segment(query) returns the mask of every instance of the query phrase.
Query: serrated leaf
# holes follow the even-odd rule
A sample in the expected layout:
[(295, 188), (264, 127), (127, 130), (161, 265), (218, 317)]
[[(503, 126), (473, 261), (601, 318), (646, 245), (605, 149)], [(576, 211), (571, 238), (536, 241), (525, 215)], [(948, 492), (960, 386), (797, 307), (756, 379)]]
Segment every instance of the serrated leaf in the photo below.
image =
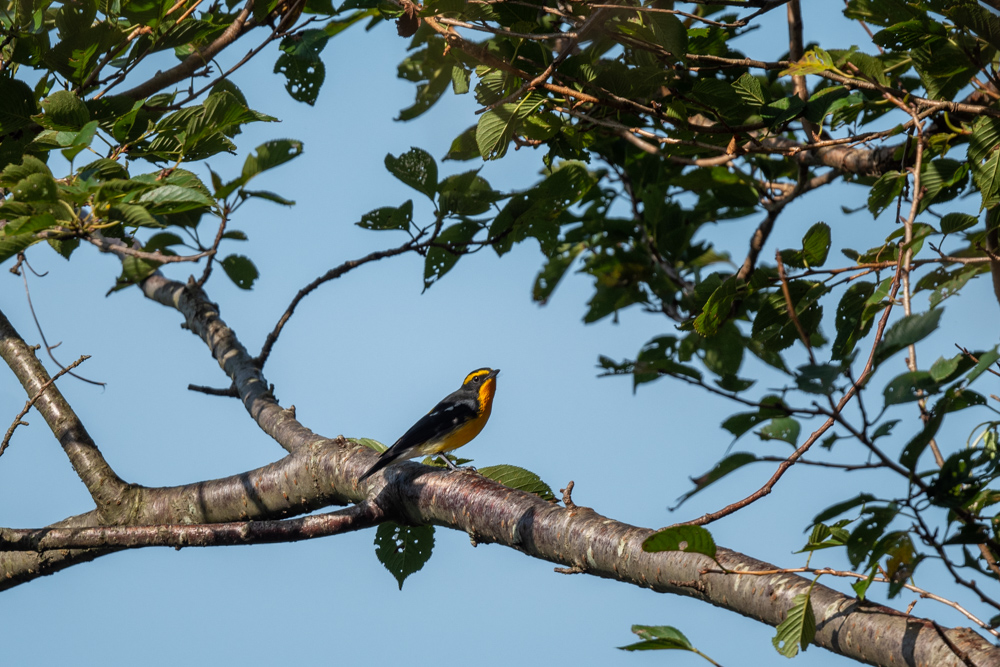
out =
[(123, 271), (122, 276), (127, 282), (136, 283), (140, 282), (157, 270), (163, 264), (127, 255), (123, 257), (121, 262)]
[(851, 499), (837, 503), (829, 507), (817, 515), (813, 520), (814, 524), (824, 523), (833, 518), (849, 510), (859, 506), (864, 505), (875, 500), (874, 495), (863, 493)]
[(762, 106), (768, 103), (769, 99), (765, 94), (759, 80), (754, 76), (747, 72), (742, 75), (732, 84), (734, 88), (743, 100), (751, 106)]
[(1000, 353), (998, 353), (996, 347), (991, 350), (978, 355), (979, 360), (975, 367), (968, 374), (966, 378), (967, 384), (970, 384), (977, 378), (992, 367), (1000, 357)]
[(505, 103), (481, 115), (477, 125), (476, 134), (476, 139), (480, 154), (484, 160), (493, 160), (503, 157), (514, 134), (524, 119), (536, 111), (544, 103), (545, 97), (532, 93), (523, 98), (515, 103)]
[(452, 269), (466, 249), (467, 245), (482, 228), (480, 223), (472, 221), (464, 221), (451, 226), (444, 230), (436, 239), (436, 245), (430, 248), (427, 253), (425, 262), (424, 285), (426, 289)]
[(886, 407), (897, 404), (918, 400), (937, 388), (937, 383), (927, 371), (911, 371), (897, 376), (890, 381), (883, 390)]
[(935, 382), (943, 382), (953, 373), (957, 370), (960, 363), (964, 358), (964, 354), (959, 354), (949, 359), (940, 356), (932, 365), (929, 371), (930, 375)]
[(360, 227), (371, 230), (407, 230), (412, 220), (413, 206), (412, 200), (408, 200), (399, 207), (382, 207), (369, 212), (363, 215), (360, 221), (354, 224)]
[(244, 184), (254, 177), (263, 172), (281, 165), (297, 157), (302, 153), (303, 145), (301, 141), (288, 139), (281, 139), (266, 142), (258, 146), (245, 160), (241, 175)]
[(793, 446), (797, 446), (797, 440), (801, 430), (801, 426), (798, 421), (791, 417), (781, 417), (772, 419), (770, 423), (764, 426), (758, 433), (759, 437), (763, 440), (778, 440), (786, 442)]
[(144, 205), (152, 214), (163, 215), (188, 211), (194, 209), (214, 206), (214, 201), (198, 190), (173, 184), (167, 184), (144, 193), (138, 198), (137, 203)]
[(552, 501), (557, 500), (551, 489), (538, 475), (521, 467), (506, 464), (479, 468), (478, 472), (484, 476), (511, 488), (534, 494), (545, 500)]
[(896, 353), (910, 345), (918, 342), (937, 329), (943, 309), (933, 309), (922, 313), (914, 314), (907, 316), (893, 324), (885, 334), (879, 346), (875, 356), (875, 365), (877, 366)]
[(422, 149), (414, 147), (407, 152), (402, 154), (397, 158), (387, 153), (385, 160), (385, 166), (395, 177), (405, 184), (424, 194), (433, 201), (438, 185), (438, 175), (437, 166), (432, 156)]
[(876, 219), (887, 207), (893, 204), (902, 191), (906, 181), (906, 175), (892, 170), (883, 174), (873, 185), (870, 191), (867, 202), (868, 209)]
[(421, 569), (431, 556), (434, 544), (434, 526), (403, 526), (391, 521), (382, 524), (377, 528), (374, 542), (376, 549), (376, 556), (383, 566), (397, 579), (400, 591), (406, 578)]
[(940, 225), (942, 233), (947, 234), (956, 233), (970, 228), (978, 224), (978, 218), (969, 214), (953, 212), (944, 215), (940, 221)]
[(259, 277), (259, 272), (251, 260), (245, 256), (233, 254), (228, 256), (221, 261), (222, 266), (225, 272), (234, 283), (238, 287), (245, 290), (251, 289), (255, 280)]
[(823, 49), (817, 46), (810, 49), (804, 53), (802, 58), (789, 66), (788, 68), (780, 72), (780, 76), (798, 76), (810, 74), (814, 74), (835, 69), (833, 60), (829, 53)]
[(758, 460), (755, 455), (745, 452), (737, 452), (726, 457), (707, 473), (690, 480), (695, 484), (695, 488), (678, 498), (678, 503), (671, 509), (676, 509), (692, 496), (732, 472), (748, 464)]
[(794, 598), (785, 620), (778, 627), (772, 642), (778, 652), (788, 658), (795, 657), (800, 649), (804, 652), (815, 637), (816, 623), (809, 594), (798, 594)]
[(643, 641), (620, 647), (621, 650), (633, 651), (642, 650), (668, 650), (673, 649), (680, 650), (695, 651), (693, 646), (683, 633), (671, 626), (655, 626), (633, 625), (631, 631), (640, 637)]
[(379, 441), (369, 438), (351, 438), (356, 442), (376, 452), (381, 453), (387, 450), (389, 448)]
[(716, 545), (709, 531), (699, 526), (687, 525), (681, 525), (668, 528), (655, 532), (644, 540), (642, 546), (643, 551), (650, 552), (679, 551), (687, 553), (698, 553), (706, 556), (714, 560), (716, 556)]

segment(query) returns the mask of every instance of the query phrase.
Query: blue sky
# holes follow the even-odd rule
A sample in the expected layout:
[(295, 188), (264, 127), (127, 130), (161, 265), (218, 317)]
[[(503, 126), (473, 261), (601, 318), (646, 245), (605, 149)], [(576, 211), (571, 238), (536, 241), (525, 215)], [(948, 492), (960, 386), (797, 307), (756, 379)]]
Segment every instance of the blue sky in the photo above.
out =
[[(401, 590), (373, 556), (373, 530), (298, 544), (211, 549), (149, 549), (116, 554), (13, 589), (0, 596), (0, 619), (11, 664), (73, 662), (79, 665), (195, 663), (386, 663), (507, 665), (515, 661), (614, 665), (703, 664), (695, 655), (620, 652), (632, 623), (676, 625), (721, 664), (786, 665), (770, 645), (773, 629), (697, 602), (590, 577), (554, 574), (551, 565), (499, 546), (471, 547), (464, 533), (438, 529), (434, 557)], [(462, 452), (481, 466), (510, 462), (535, 471), (556, 490), (575, 480), (575, 501), (615, 519), (651, 528), (716, 510), (761, 486), (772, 469), (749, 466), (672, 514), (666, 508), (722, 456), (732, 439), (717, 425), (737, 407), (669, 380), (646, 386), (633, 396), (630, 379), (597, 379), (596, 356), (632, 357), (649, 338), (673, 331), (672, 323), (632, 310), (591, 326), (581, 324), (591, 286), (582, 276), (569, 276), (545, 308), (530, 302), (530, 289), (543, 255), (529, 241), (501, 260), (488, 251), (462, 260), (448, 276), (423, 294), (421, 258), (403, 256), (363, 267), (319, 289), (300, 305), (264, 371), (283, 405), (295, 404), (299, 420), (319, 434), (365, 437), (391, 442), (475, 367), (502, 368), (492, 419), (482, 434)], [(234, 77), (253, 107), (284, 121), (250, 128), (237, 138), (242, 155), (269, 138), (292, 137), (305, 142), (303, 156), (261, 178), (260, 185), (299, 202), (291, 209), (261, 202), (247, 205), (230, 224), (252, 239), (227, 249), (253, 257), (262, 275), (252, 292), (239, 291), (217, 271), (207, 290), (246, 347), (255, 352), (296, 290), (336, 264), (403, 241), (397, 234), (362, 231), (353, 225), (368, 210), (414, 198), (417, 218), (429, 219), (429, 207), (384, 170), (383, 158), (418, 145), (440, 159), (456, 135), (474, 122), (475, 100), (448, 95), (425, 117), (404, 125), (391, 119), (413, 101), (413, 86), (394, 77), (406, 45), (389, 24), (368, 33), (355, 28), (327, 45), (327, 80), (315, 108), (292, 102), (271, 70), (275, 48)], [(274, 461), (284, 453), (251, 422), (238, 401), (187, 392), (187, 384), (229, 385), (202, 342), (179, 327), (180, 315), (144, 299), (135, 288), (104, 298), (119, 269), (113, 258), (82, 247), (69, 263), (39, 245), (28, 258), (47, 278), (29, 278), (36, 311), (64, 363), (90, 353), (80, 373), (108, 383), (105, 390), (64, 378), (60, 386), (119, 475), (132, 482), (156, 487), (226, 476)], [(711, 528), (717, 543), (782, 566), (800, 566), (804, 529), (815, 512), (879, 480), (864, 473), (834, 475), (800, 467), (793, 469), (769, 497)], [(30, 414), (0, 462), (1, 525), (34, 528), (92, 508), (88, 496), (38, 414)], [(893, 229), (886, 216), (874, 225), (864, 213), (845, 218), (839, 207), (863, 204), (863, 188), (840, 186), (789, 207), (765, 255), (794, 244), (818, 219), (832, 224), (835, 242), (854, 247), (873, 245)], [(997, 308), (987, 281), (979, 279), (945, 311), (957, 322), (920, 351), (928, 363), (956, 343), (982, 348), (996, 343)], [(806, 37), (845, 47), (868, 40), (859, 26), (839, 18), (839, 3), (804, 3)], [(526, 149), (484, 166), (482, 174), (497, 188), (525, 188), (535, 180), (541, 155)], [(0, 273), (0, 305), (28, 342), (38, 341), (19, 278)], [(778, 11), (742, 47), (773, 58), (785, 49), (784, 11)], [(741, 259), (756, 218), (719, 228), (716, 241)], [(11, 419), (25, 398), (10, 374), (0, 374), (0, 402)], [(803, 667), (845, 663), (815, 646), (796, 660)], [(762, 454), (787, 454), (786, 445), (758, 442), (751, 436), (736, 446)], [(915, 609), (950, 625), (965, 625), (964, 619), (921, 601)], [(243, 157), (208, 161), (223, 177), (237, 174)], [(444, 174), (466, 171), (479, 163), (438, 163)], [(844, 565), (832, 555), (813, 564)], [(969, 431), (955, 428), (956, 447)], [(184, 280), (186, 268), (167, 272)]]

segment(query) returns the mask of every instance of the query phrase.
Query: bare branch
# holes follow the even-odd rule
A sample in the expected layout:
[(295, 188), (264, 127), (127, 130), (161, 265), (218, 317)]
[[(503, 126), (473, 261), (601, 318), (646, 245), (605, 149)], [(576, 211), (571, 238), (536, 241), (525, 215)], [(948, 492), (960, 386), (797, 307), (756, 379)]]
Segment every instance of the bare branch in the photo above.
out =
[(4, 453), (10, 442), (12, 436), (16, 428), (21, 425), (28, 426), (27, 422), (22, 421), (22, 419), (41, 396), (44, 391), (63, 375), (68, 373), (84, 361), (91, 357), (88, 355), (82, 355), (79, 359), (62, 369), (43, 384), (37, 393), (28, 400), (23, 408), (14, 419), (11, 425), (8, 429), (0, 445), (0, 457)]
[(77, 416), (56, 386), (50, 385), (43, 391), (50, 379), (44, 368), (35, 356), (34, 351), (19, 335), (4, 314), (0, 311), (0, 355), (14, 373), (29, 397), (35, 397), (34, 406), (45, 420), (67, 455), (75, 471), (85, 485), (100, 509), (120, 504), (130, 490), (128, 486), (113, 470), (107, 462)]

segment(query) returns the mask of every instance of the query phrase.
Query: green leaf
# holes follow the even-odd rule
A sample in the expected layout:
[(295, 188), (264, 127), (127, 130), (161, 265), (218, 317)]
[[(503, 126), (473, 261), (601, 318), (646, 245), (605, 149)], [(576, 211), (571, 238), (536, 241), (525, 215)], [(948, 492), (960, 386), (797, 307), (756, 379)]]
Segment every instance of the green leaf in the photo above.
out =
[(830, 395), (835, 389), (835, 383), (837, 379), (843, 372), (843, 367), (835, 364), (810, 364), (799, 367), (795, 380), (799, 389), (808, 393), (824, 395)]
[(932, 365), (929, 372), (932, 379), (936, 382), (940, 383), (946, 381), (958, 369), (959, 365), (966, 356), (960, 353), (949, 359), (940, 356)]
[(544, 306), (575, 259), (584, 248), (583, 244), (574, 244), (566, 250), (551, 257), (537, 275), (533, 286), (532, 299)]
[(824, 523), (833, 518), (840, 515), (849, 510), (876, 500), (874, 495), (863, 493), (851, 499), (837, 503), (829, 507), (816, 516), (813, 520), (813, 524)]
[(770, 423), (763, 427), (758, 433), (762, 440), (780, 440), (796, 446), (801, 427), (798, 421), (791, 417), (782, 417), (772, 419)]
[(4, 75), (0, 80), (0, 133), (9, 134), (34, 124), (32, 117), (37, 111), (34, 94), (31, 88), (22, 81)]
[(940, 225), (942, 233), (947, 234), (956, 233), (970, 228), (978, 224), (978, 218), (969, 214), (953, 212), (944, 215), (940, 221)]
[(480, 152), (476, 137), (477, 133), (477, 126), (473, 125), (467, 129), (454, 139), (448, 151), (442, 160), (448, 160), (465, 161), (480, 157)]
[(143, 246), (144, 252), (154, 252), (168, 248), (170, 246), (183, 244), (183, 240), (178, 235), (168, 232), (162, 232), (153, 235)]
[(984, 115), (977, 118), (972, 125), (972, 129), (967, 150), (968, 162), (975, 166), (988, 158), (991, 154), (995, 154), (1000, 143), (1000, 119), (991, 118)]
[(621, 650), (633, 651), (642, 650), (666, 650), (675, 649), (696, 652), (693, 646), (682, 632), (671, 626), (655, 626), (633, 625), (631, 631), (640, 637), (643, 641), (620, 647)]
[(286, 139), (268, 141), (258, 146), (253, 154), (249, 155), (245, 161), (241, 175), (242, 185), (261, 173), (281, 165), (297, 157), (302, 153), (303, 147), (302, 141)]
[(434, 526), (403, 526), (391, 521), (378, 525), (375, 538), (376, 556), (383, 565), (396, 579), (401, 590), (405, 579), (410, 575), (420, 570), (430, 558), (434, 544)]
[(389, 172), (403, 183), (424, 194), (433, 201), (438, 185), (438, 172), (436, 162), (425, 150), (414, 147), (407, 152), (402, 154), (397, 158), (387, 153), (385, 160), (385, 165)]
[(29, 155), (25, 155), (22, 162), (18, 164), (11, 163), (5, 167), (0, 175), (0, 185), (9, 188), (15, 185), (22, 180), (33, 174), (43, 174), (48, 175), (51, 179), (52, 173), (44, 162), (33, 156)]
[(303, 102), (312, 106), (316, 103), (320, 89), (325, 79), (325, 65), (321, 59), (317, 58), (311, 59), (295, 57), (287, 53), (282, 53), (275, 62), (273, 73), (281, 73), (286, 79), (285, 89), (294, 101)]
[(918, 342), (937, 329), (941, 317), (944, 309), (933, 309), (926, 312), (907, 316), (893, 324), (885, 334), (879, 346), (875, 356), (875, 365), (877, 366), (896, 353), (910, 345)]
[(894, 203), (902, 191), (907, 179), (905, 174), (891, 170), (882, 175), (871, 188), (867, 202), (868, 209), (876, 219), (887, 207)]
[(792, 64), (786, 69), (780, 72), (780, 76), (798, 76), (810, 74), (814, 74), (835, 69), (832, 57), (824, 50), (817, 46), (806, 51), (801, 59)]
[(368, 438), (352, 438), (352, 440), (379, 453), (386, 451), (388, 447), (382, 443), (376, 440)]
[(923, 371), (911, 371), (897, 376), (887, 384), (883, 391), (886, 407), (893, 405), (917, 400), (936, 390), (938, 385), (929, 372)]
[(748, 104), (752, 106), (762, 106), (766, 104), (770, 101), (769, 97), (765, 93), (758, 78), (746, 72), (739, 77), (732, 85), (743, 100)]
[(676, 509), (692, 496), (732, 472), (746, 465), (758, 461), (757, 457), (751, 453), (743, 452), (737, 452), (726, 457), (707, 473), (698, 477), (691, 479), (695, 486), (692, 490), (681, 496), (676, 504), (672, 509)]
[(73, 93), (68, 91), (57, 91), (41, 102), (44, 116), (38, 120), (43, 126), (49, 129), (57, 129), (80, 130), (90, 119), (90, 113), (83, 101)]
[(245, 290), (251, 289), (255, 280), (259, 277), (259, 272), (251, 260), (245, 256), (233, 254), (228, 256), (221, 261), (222, 266), (225, 272), (236, 285), (238, 287)]
[(874, 309), (869, 307), (868, 300), (875, 291), (875, 283), (865, 282), (856, 282), (851, 285), (840, 299), (840, 303), (837, 307), (837, 317), (836, 322), (837, 336), (830, 351), (832, 358), (839, 361), (847, 358), (861, 339), (868, 335), (874, 321)]
[(787, 265), (799, 268), (817, 268), (826, 262), (831, 242), (831, 233), (830, 228), (826, 223), (820, 222), (813, 225), (806, 233), (802, 240), (803, 246), (801, 251), (782, 251), (782, 261)]
[(51, 238), (46, 240), (52, 248), (63, 257), (68, 260), (75, 249), (79, 247), (80, 244), (80, 240), (76, 238), (60, 239)]
[(296, 201), (287, 199), (273, 192), (262, 190), (241, 190), (242, 195), (248, 198), (257, 198), (272, 202), (281, 205), (290, 207), (295, 205)]
[(509, 144), (521, 123), (544, 103), (545, 98), (535, 93), (531, 93), (515, 103), (505, 103), (481, 115), (477, 125), (476, 138), (480, 153), (484, 160), (492, 160), (501, 158), (505, 155)]
[(11, 196), (15, 201), (24, 202), (30, 202), (41, 201), (54, 202), (58, 200), (58, 188), (52, 176), (44, 173), (34, 173), (19, 181), (11, 190)]
[(795, 657), (800, 650), (805, 651), (814, 638), (816, 629), (816, 622), (809, 594), (798, 594), (794, 598), (785, 620), (777, 628), (776, 634), (772, 641), (773, 645), (779, 653), (788, 658)]
[(511, 488), (534, 494), (545, 500), (555, 502), (556, 498), (551, 489), (538, 475), (521, 467), (506, 464), (481, 468), (477, 471), (484, 476)]
[(35, 243), (39, 241), (33, 234), (24, 234), (11, 237), (4, 235), (0, 235), (0, 263), (16, 255)]
[(153, 215), (164, 215), (186, 211), (199, 208), (214, 206), (214, 202), (210, 197), (195, 189), (177, 185), (167, 184), (149, 191), (143, 194), (138, 198), (137, 203), (144, 205)]
[(123, 270), (122, 277), (126, 282), (132, 283), (136, 283), (140, 282), (153, 273), (163, 264), (127, 255), (121, 261)]
[(978, 354), (979, 360), (975, 367), (968, 374), (966, 380), (967, 384), (970, 384), (977, 378), (992, 367), (1000, 357), (995, 346), (992, 350)]
[(412, 221), (413, 205), (412, 200), (408, 200), (399, 207), (382, 207), (369, 212), (363, 215), (360, 221), (354, 224), (360, 227), (371, 230), (406, 230)]
[(719, 328), (729, 320), (733, 303), (744, 296), (747, 291), (746, 284), (734, 275), (726, 279), (711, 295), (694, 321), (693, 325), (696, 331), (704, 336), (714, 336), (719, 332)]
[(466, 221), (458, 223), (447, 228), (437, 237), (435, 245), (428, 250), (425, 261), (424, 284), (425, 290), (454, 267), (458, 260), (467, 249), (467, 245), (482, 228), (479, 222)]
[(649, 552), (680, 551), (687, 553), (698, 553), (706, 556), (714, 560), (716, 556), (716, 545), (709, 531), (699, 526), (687, 525), (681, 525), (668, 528), (655, 532), (644, 540), (642, 547), (643, 551)]
[(878, 571), (878, 565), (873, 565), (867, 579), (858, 580), (850, 585), (855, 591), (856, 594), (859, 599), (864, 600), (868, 589), (873, 582), (874, 578)]

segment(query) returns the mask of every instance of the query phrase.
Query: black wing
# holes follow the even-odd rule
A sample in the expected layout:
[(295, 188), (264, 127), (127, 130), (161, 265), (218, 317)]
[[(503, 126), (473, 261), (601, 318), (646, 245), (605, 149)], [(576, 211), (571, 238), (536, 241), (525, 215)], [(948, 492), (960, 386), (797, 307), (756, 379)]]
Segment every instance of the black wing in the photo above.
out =
[(477, 416), (475, 401), (460, 394), (456, 397), (454, 393), (443, 400), (413, 425), (393, 445), (380, 455), (378, 460), (358, 481), (364, 480), (396, 460), (412, 458), (418, 454), (416, 448), (425, 443), (440, 438), (461, 424), (471, 420)]

